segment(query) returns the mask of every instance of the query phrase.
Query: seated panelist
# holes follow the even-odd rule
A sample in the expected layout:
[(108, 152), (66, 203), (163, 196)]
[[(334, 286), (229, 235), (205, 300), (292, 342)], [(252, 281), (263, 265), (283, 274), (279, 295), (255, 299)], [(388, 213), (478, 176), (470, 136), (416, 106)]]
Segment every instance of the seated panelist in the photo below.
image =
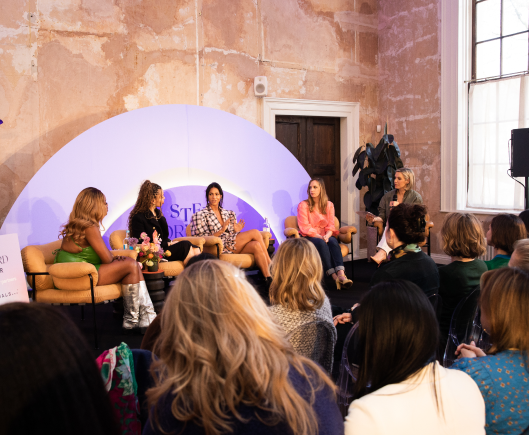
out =
[[(369, 222), (373, 222), (377, 221), (385, 223), (387, 221), (391, 208), (403, 203), (408, 204), (423, 204), (422, 196), (414, 190), (415, 184), (415, 176), (412, 170), (404, 167), (396, 170), (394, 182), (395, 188), (384, 195), (380, 201), (378, 210), (380, 215), (375, 217), (370, 214), (365, 217)], [(378, 252), (371, 259), (379, 264), (386, 259), (391, 249), (386, 242), (385, 231), (378, 245), (377, 244)], [(393, 201), (396, 195), (398, 201)]]
[(224, 248), (223, 253), (245, 253), (254, 255), (256, 264), (266, 279), (268, 283), (272, 282), (269, 269), (271, 261), (264, 243), (262, 236), (259, 231), (255, 229), (243, 232), (245, 223), (242, 219), (237, 223), (235, 212), (222, 208), (223, 200), (223, 191), (219, 183), (213, 182), (206, 189), (206, 198), (207, 206), (194, 214), (191, 219), (191, 234), (194, 236), (213, 236), (220, 237), (223, 243)]
[(113, 256), (106, 246), (101, 235), (100, 228), (103, 218), (108, 214), (108, 206), (104, 194), (96, 188), (90, 187), (80, 192), (76, 199), (68, 221), (63, 227), (60, 233), (62, 240), (61, 248), (57, 251), (55, 263), (79, 262), (92, 263), (98, 271), (98, 285), (102, 286), (121, 282), (124, 310), (123, 323), (122, 327), (125, 333), (139, 331), (144, 332), (156, 316), (142, 273), (136, 261), (131, 257)]
[(141, 186), (136, 203), (129, 216), (128, 224), (131, 237), (136, 238), (141, 243), (141, 234), (145, 232), (152, 242), (153, 240), (153, 234), (155, 230), (161, 239), (161, 246), (164, 251), (169, 251), (171, 255), (166, 254), (165, 258), (169, 261), (181, 261), (186, 265), (190, 258), (201, 253), (199, 248), (187, 241), (172, 242), (169, 237), (169, 231), (166, 219), (162, 212), (161, 208), (165, 199), (163, 190), (159, 185), (146, 180)]

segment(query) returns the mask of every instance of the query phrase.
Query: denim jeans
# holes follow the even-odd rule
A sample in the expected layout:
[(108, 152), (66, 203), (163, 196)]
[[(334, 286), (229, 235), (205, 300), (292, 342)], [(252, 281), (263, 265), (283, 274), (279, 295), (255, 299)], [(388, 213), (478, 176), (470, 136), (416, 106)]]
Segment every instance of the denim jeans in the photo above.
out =
[(327, 243), (323, 239), (311, 237), (306, 237), (306, 239), (312, 242), (315, 246), (321, 258), (323, 264), (323, 268), (327, 275), (331, 275), (340, 270), (344, 270), (343, 258), (338, 240), (334, 237), (332, 235)]

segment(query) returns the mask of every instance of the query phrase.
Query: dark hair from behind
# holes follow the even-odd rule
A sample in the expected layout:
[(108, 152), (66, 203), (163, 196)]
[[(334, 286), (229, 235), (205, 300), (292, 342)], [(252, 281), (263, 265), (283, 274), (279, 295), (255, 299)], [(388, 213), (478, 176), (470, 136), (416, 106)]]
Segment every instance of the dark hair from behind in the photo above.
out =
[(423, 242), (425, 239), (425, 218), (427, 213), (427, 209), (424, 205), (416, 204), (408, 204), (402, 203), (392, 209), (388, 218), (388, 227), (393, 230), (400, 241), (406, 244), (417, 244)]
[(376, 285), (365, 295), (361, 302), (358, 321), (358, 349), (360, 357), (359, 375), (354, 391), (354, 399), (358, 399), (387, 385), (400, 383), (419, 371), (434, 360), (439, 338), (438, 325), (433, 307), (423, 291), (414, 283), (403, 280), (390, 280)]
[(503, 250), (510, 255), (514, 252), (514, 243), (518, 240), (527, 238), (527, 230), (522, 220), (517, 215), (504, 213), (506, 214), (500, 214), (494, 217), (491, 222), (491, 228), (492, 234), (491, 243), (494, 248)]
[(210, 253), (204, 252), (201, 253), (191, 258), (187, 263), (185, 267), (190, 267), (191, 265), (204, 260), (218, 260), (217, 256), (214, 255)]
[(112, 407), (90, 348), (86, 341), (72, 321), (54, 307), (35, 303), (12, 303), (0, 306), (0, 331), (2, 355), (0, 359), (0, 400), (3, 416), (0, 420), (0, 434), (13, 434), (52, 433), (56, 435), (65, 435), (120, 434), (119, 429), (113, 415)]
[(529, 234), (529, 209), (521, 212), (518, 217), (522, 220), (526, 228), (527, 233)]
[(223, 201), (223, 191), (220, 185), (216, 182), (213, 182), (207, 186), (206, 191), (206, 202), (209, 206), (209, 201), (208, 197), (211, 189), (213, 188), (217, 188), (221, 196), (220, 203), (219, 201), (219, 205), (222, 209)]

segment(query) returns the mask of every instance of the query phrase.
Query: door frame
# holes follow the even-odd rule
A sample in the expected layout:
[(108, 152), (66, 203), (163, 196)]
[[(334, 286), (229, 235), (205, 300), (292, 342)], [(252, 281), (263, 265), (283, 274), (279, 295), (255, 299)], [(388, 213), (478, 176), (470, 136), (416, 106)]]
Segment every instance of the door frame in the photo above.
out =
[(341, 215), (339, 219), (342, 225), (355, 225), (359, 234), (353, 238), (353, 250), (355, 258), (359, 258), (359, 246), (360, 218), (354, 211), (360, 210), (360, 193), (355, 185), (357, 176), (352, 176), (353, 165), (352, 160), (354, 153), (359, 146), (359, 118), (360, 102), (347, 102), (293, 99), (266, 97), (263, 99), (262, 122), (262, 128), (275, 138), (275, 124), (277, 115), (335, 117), (340, 118), (340, 165), (341, 171), (340, 175), (341, 183)]

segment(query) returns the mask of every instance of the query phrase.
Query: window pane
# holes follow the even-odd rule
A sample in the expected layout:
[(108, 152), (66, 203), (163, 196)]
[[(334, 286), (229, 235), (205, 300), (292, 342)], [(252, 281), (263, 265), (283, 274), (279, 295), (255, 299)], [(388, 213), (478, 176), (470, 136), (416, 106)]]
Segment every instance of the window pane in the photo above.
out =
[(479, 44), (476, 45), (476, 79), (497, 76), (500, 74), (500, 40), (496, 40)]
[(476, 4), (476, 42), (492, 39), (500, 36), (501, 0), (487, 0), (480, 3)]
[(503, 16), (503, 36), (528, 30), (529, 6), (528, 0), (504, 0), (502, 18)]
[(503, 44), (502, 55), (503, 59), (502, 70), (502, 74), (514, 73), (528, 70), (528, 56), (529, 46), (528, 33), (521, 34), (509, 37), (503, 39)]

